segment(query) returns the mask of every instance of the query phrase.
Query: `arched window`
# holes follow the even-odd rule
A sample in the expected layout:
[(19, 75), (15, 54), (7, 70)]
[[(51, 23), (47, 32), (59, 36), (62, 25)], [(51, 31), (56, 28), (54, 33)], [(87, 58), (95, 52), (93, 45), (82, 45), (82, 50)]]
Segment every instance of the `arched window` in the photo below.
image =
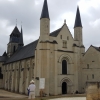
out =
[(14, 45), (13, 52), (15, 52), (15, 47)]
[(62, 62), (62, 74), (67, 74), (67, 62), (68, 61), (64, 60)]

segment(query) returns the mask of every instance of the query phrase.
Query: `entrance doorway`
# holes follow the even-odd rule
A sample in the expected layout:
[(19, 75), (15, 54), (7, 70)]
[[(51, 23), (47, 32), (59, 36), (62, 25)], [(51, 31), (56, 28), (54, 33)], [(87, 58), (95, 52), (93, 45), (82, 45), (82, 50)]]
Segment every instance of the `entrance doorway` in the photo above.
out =
[(62, 94), (67, 94), (67, 84), (68, 83), (64, 82), (62, 84)]

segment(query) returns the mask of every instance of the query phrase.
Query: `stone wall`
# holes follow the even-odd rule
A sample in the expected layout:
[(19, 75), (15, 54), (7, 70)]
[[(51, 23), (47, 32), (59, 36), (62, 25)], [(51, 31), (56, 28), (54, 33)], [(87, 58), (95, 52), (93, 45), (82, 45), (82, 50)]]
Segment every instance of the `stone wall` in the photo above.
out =
[(85, 100), (100, 100), (100, 82), (88, 82), (87, 85), (87, 90), (86, 88), (87, 95), (87, 99)]
[(0, 79), (0, 88), (3, 88), (3, 79)]

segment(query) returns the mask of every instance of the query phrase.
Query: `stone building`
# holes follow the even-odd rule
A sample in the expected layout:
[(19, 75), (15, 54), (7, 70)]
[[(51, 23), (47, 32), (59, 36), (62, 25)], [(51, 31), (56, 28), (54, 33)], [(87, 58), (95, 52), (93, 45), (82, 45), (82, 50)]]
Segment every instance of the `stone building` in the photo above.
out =
[[(60, 28), (50, 33), (50, 20), (47, 2), (47, 0), (44, 0), (43, 8), (42, 11), (40, 19), (40, 35), (39, 39), (25, 46), (24, 47), (23, 38), (23, 34), (22, 27), (20, 32), (16, 25), (10, 36), (9, 42), (7, 46), (7, 53), (0, 57), (0, 68), (1, 66), (3, 76), (0, 82), (2, 82), (3, 83), (2, 88), (14, 92), (23, 93), (27, 94), (27, 88), (31, 79), (35, 79), (36, 89), (36, 94), (38, 97), (39, 93), (39, 79), (41, 78), (45, 78), (45, 88), (43, 91), (48, 95), (52, 95), (67, 94), (72, 93), (76, 91), (79, 91), (80, 93), (85, 92), (85, 83), (90, 80), (89, 79), (90, 76), (87, 77), (88, 74), (96, 74), (97, 76), (95, 80), (95, 78), (90, 81), (93, 81), (98, 80), (99, 74), (99, 59), (100, 61), (99, 51), (97, 51), (96, 47), (92, 47), (92, 45), (85, 53), (85, 48), (83, 42), (82, 30), (82, 26), (79, 8), (77, 8), (76, 17), (74, 27), (74, 38), (72, 35), (68, 27), (67, 28), (66, 20), (64, 23)], [(90, 65), (91, 61), (94, 61), (94, 65)], [(89, 69), (93, 67), (93, 70)], [(92, 51), (93, 55), (91, 56)], [(98, 59), (97, 57), (96, 55), (98, 55)]]

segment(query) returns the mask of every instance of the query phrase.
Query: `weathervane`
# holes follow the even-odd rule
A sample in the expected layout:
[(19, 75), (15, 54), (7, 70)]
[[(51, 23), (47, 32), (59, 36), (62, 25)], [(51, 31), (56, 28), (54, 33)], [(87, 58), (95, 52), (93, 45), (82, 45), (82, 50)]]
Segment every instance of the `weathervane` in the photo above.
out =
[(17, 25), (17, 18), (16, 20), (16, 27)]
[(21, 22), (21, 27), (22, 25), (22, 20)]

